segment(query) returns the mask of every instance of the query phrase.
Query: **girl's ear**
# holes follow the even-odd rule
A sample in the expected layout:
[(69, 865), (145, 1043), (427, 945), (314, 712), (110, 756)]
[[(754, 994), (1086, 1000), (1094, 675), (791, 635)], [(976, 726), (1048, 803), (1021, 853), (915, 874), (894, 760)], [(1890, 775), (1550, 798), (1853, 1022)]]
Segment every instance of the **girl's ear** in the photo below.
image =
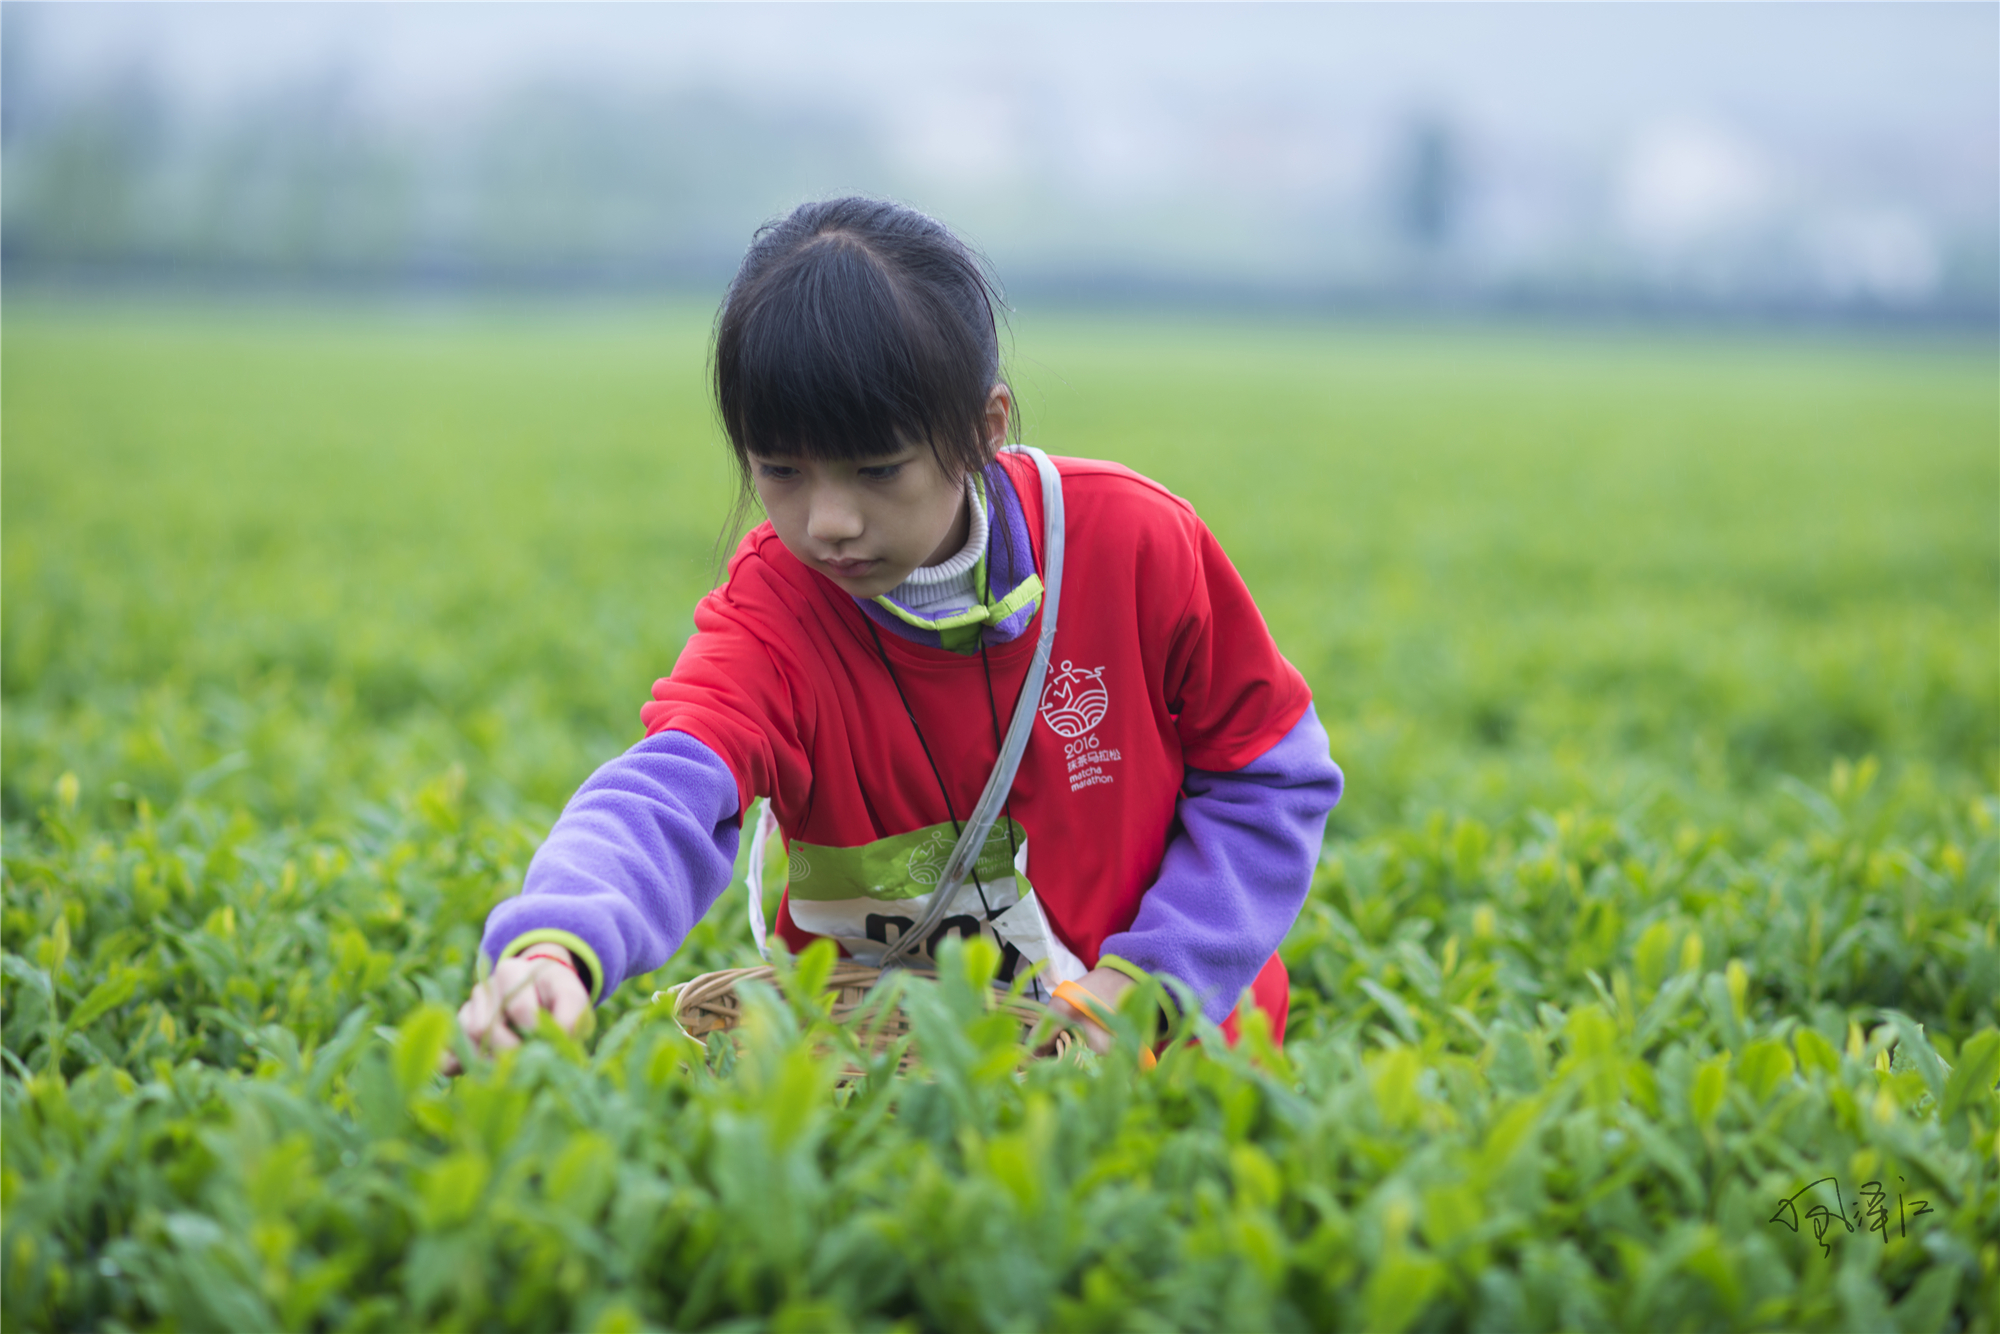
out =
[(1014, 405), (1009, 387), (1004, 383), (996, 383), (990, 392), (985, 409), (983, 442), (989, 463), (1007, 442)]

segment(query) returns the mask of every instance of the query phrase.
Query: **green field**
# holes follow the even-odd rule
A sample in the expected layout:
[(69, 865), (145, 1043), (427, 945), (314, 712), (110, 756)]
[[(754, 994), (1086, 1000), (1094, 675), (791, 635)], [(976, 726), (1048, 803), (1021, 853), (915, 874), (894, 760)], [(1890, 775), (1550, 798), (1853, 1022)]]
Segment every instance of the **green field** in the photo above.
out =
[(4, 330), (4, 694), (5, 940), (0, 1311), (8, 1328), (1782, 1329), (2000, 1329), (2000, 374), (1985, 342), (1412, 328), (1022, 314), (1011, 364), (1031, 444), (1126, 462), (1190, 498), (1222, 539), (1314, 693), (1349, 783), (1308, 908), (1286, 946), (1295, 1004), (1285, 1049), (1177, 1046), (1145, 1077), (1123, 1059), (1016, 1070), (1012, 1031), (980, 1016), (980, 957), (909, 999), (927, 1062), (844, 1089), (808, 988), (758, 1008), (742, 1049), (691, 1053), (650, 992), (747, 953), (735, 890), (669, 968), (613, 998), (586, 1044), (550, 1039), (448, 1085), (429, 1074), (471, 977), (478, 930), (578, 781), (638, 736), (637, 708), (690, 631), (732, 482), (703, 390), (703, 310), (177, 308), (16, 303)]

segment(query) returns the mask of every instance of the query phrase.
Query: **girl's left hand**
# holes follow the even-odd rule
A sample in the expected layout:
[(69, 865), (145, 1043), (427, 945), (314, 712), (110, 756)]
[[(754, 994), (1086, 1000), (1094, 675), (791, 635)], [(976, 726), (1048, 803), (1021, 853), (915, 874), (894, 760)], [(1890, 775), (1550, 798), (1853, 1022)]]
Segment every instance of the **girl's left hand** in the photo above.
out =
[[(523, 1035), (533, 1034), (541, 1011), (548, 1011), (562, 1030), (573, 1033), (590, 1008), (589, 992), (581, 980), (569, 950), (545, 942), (497, 965), (491, 976), (478, 984), (458, 1015), (463, 1032), (475, 1049), (492, 1053), (521, 1045)], [(449, 1076), (462, 1073), (456, 1053), (448, 1048), (441, 1056), (441, 1071)]]
[[(1132, 978), (1120, 971), (1100, 966), (1090, 971), (1078, 984), (1099, 1000), (1106, 1009), (1115, 1011), (1123, 994), (1135, 984)], [(1079, 1022), (1080, 1035), (1091, 1051), (1103, 1055), (1113, 1044), (1112, 1034), (1082, 1010), (1057, 996), (1049, 1006), (1058, 1016)]]

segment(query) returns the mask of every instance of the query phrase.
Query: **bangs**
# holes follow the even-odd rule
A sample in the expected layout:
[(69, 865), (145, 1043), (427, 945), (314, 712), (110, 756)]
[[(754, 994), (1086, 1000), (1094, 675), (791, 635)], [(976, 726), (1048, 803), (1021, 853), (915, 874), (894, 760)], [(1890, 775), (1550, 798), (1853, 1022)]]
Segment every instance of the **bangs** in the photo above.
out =
[(717, 328), (715, 371), (718, 406), (740, 464), (747, 466), (749, 454), (828, 460), (859, 460), (897, 453), (910, 446), (929, 447), (949, 474), (959, 475), (984, 465), (985, 404), (999, 373), (992, 301), (985, 278), (968, 252), (884, 256), (870, 241), (845, 229), (813, 233), (730, 292)]

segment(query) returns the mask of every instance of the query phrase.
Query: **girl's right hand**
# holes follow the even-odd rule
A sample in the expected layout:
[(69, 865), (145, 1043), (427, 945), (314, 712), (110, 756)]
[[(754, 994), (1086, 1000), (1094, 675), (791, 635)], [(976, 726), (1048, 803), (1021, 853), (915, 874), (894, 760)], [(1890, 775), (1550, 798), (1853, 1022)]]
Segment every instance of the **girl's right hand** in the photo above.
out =
[[(519, 1046), (523, 1035), (533, 1033), (542, 1012), (547, 1011), (564, 1031), (572, 1033), (590, 1006), (589, 996), (568, 950), (545, 942), (516, 957), (501, 961), (487, 979), (479, 983), (457, 1015), (463, 1031), (474, 1049), (490, 1053)], [(455, 1054), (448, 1048), (442, 1058), (443, 1073), (455, 1076), (462, 1068)]]

